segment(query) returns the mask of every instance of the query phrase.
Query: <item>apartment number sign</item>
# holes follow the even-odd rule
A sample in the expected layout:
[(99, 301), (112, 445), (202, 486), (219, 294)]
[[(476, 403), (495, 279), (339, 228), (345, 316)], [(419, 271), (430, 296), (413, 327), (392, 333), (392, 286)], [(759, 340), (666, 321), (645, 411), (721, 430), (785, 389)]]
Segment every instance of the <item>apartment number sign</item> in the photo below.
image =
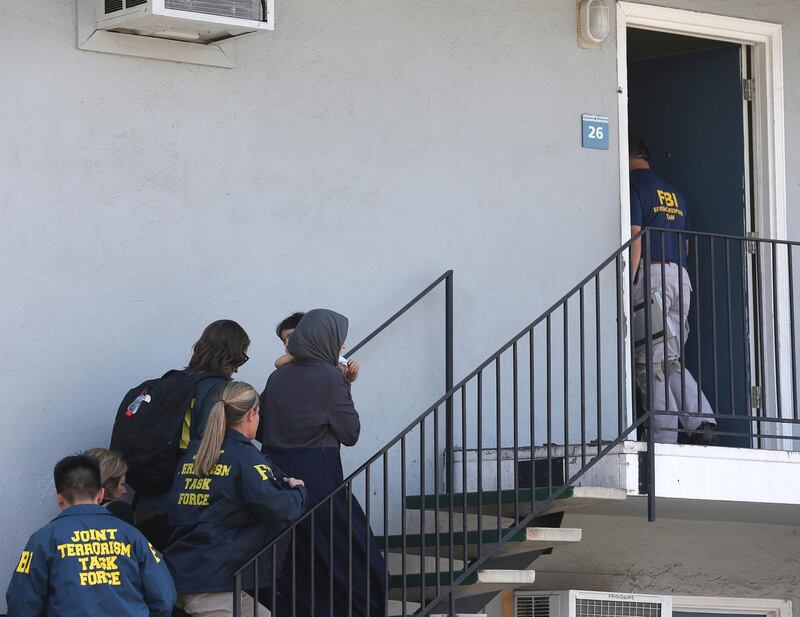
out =
[(609, 150), (609, 121), (608, 117), (594, 115), (582, 114), (582, 145), (585, 148)]

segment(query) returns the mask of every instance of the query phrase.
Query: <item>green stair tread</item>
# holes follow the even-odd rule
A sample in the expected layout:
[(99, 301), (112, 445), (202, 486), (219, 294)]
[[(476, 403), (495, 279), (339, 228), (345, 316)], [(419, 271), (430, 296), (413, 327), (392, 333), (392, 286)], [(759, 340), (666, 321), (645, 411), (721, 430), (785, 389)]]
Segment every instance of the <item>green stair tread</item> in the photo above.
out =
[[(466, 545), (477, 545), (480, 539), (482, 544), (493, 544), (498, 542), (498, 534), (496, 529), (490, 529), (479, 532), (475, 530), (466, 532)], [(424, 534), (424, 547), (429, 548), (434, 548), (438, 539), (439, 547), (450, 547), (450, 532), (432, 532)], [(412, 533), (406, 535), (406, 549), (423, 548), (422, 534)], [(389, 535), (388, 540), (388, 549), (403, 549), (403, 535)], [(527, 538), (525, 528), (504, 539), (504, 542), (525, 542)], [(464, 532), (453, 532), (453, 545), (457, 548), (465, 543)], [(385, 537), (379, 537), (375, 539), (382, 550), (387, 546)], [(502, 534), (508, 533), (509, 529), (501, 529)]]
[[(498, 505), (498, 495), (500, 499), (500, 505), (512, 505), (517, 502), (521, 504), (530, 503), (532, 499), (536, 502), (542, 502), (551, 497), (551, 491), (547, 488), (539, 488), (534, 491), (530, 489), (506, 489), (499, 492), (495, 490), (487, 490), (482, 492), (482, 501), (480, 492), (457, 493), (452, 495), (442, 494), (438, 496), (438, 504), (440, 511), (444, 508), (450, 508), (451, 498), (454, 509), (462, 508), (465, 504), (469, 507)], [(414, 510), (435, 510), (437, 503), (437, 495), (414, 495), (406, 497), (406, 508)], [(575, 488), (571, 487), (564, 489), (554, 486), (552, 491), (563, 490), (555, 499), (566, 499), (572, 496)], [(455, 512), (456, 517), (459, 512)]]
[[(423, 584), (422, 573), (412, 573), (414, 574), (398, 575), (390, 575), (389, 580), (389, 589), (402, 589), (404, 577), (406, 582), (406, 589), (411, 590), (420, 590)], [(452, 578), (449, 572), (441, 572), (438, 574), (439, 584), (442, 588), (449, 586), (451, 580), (457, 578), (463, 574), (464, 570), (459, 570), (452, 573)], [(437, 572), (426, 572), (424, 576), (424, 585), (427, 590), (431, 590), (435, 589), (437, 580)], [(466, 586), (478, 583), (478, 573), (475, 571), (467, 576), (460, 584)]]

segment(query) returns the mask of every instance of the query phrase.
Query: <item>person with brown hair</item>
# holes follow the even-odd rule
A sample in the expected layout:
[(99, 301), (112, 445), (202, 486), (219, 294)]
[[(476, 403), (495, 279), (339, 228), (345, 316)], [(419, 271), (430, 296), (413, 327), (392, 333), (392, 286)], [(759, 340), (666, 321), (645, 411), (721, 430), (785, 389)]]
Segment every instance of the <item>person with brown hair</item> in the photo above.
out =
[[(164, 553), (179, 595), (177, 605), (190, 615), (219, 617), (232, 614), (232, 595), (234, 591), (234, 574), (256, 550), (262, 547), (299, 517), (304, 510), (307, 496), (303, 481), (285, 476), (252, 442), (259, 425), (259, 396), (249, 384), (233, 381), (226, 385), (209, 414), (201, 440), (193, 440), (178, 466), (168, 502), (169, 521), (174, 530)], [(258, 580), (253, 580), (253, 573), (249, 568), (243, 576), (242, 589), (251, 590), (271, 586), (273, 555), (268, 552), (258, 563)], [(256, 607), (251, 596), (243, 592), (241, 600), (241, 615), (251, 615), (257, 607), (258, 615), (268, 615), (267, 609), (260, 605)], [(282, 563), (282, 554), (275, 562)]]
[[(186, 451), (192, 441), (198, 441), (202, 438), (205, 425), (223, 389), (242, 365), (248, 361), (247, 351), (251, 340), (243, 327), (235, 321), (226, 319), (214, 321), (206, 327), (193, 347), (193, 353), (185, 371), (195, 378), (194, 396), (184, 415), (179, 442), (179, 451)], [(167, 491), (156, 495), (136, 494), (136, 518), (137, 526), (157, 548), (164, 548), (171, 532), (166, 515), (167, 505), (166, 501)]]
[(193, 348), (193, 354), (187, 367), (188, 372), (215, 374), (219, 378), (208, 378), (198, 383), (188, 431), (184, 431), (181, 445), (185, 450), (190, 439), (201, 438), (208, 417), (224, 384), (229, 381), (239, 368), (249, 360), (247, 353), (251, 340), (241, 325), (231, 320), (217, 320), (207, 326)]
[(130, 504), (122, 500), (127, 491), (126, 480), (127, 465), (123, 458), (116, 452), (103, 448), (92, 448), (83, 453), (97, 462), (100, 470), (102, 488), (104, 489), (104, 497), (101, 505), (114, 515), (130, 524), (134, 524), (134, 516), (133, 509)]

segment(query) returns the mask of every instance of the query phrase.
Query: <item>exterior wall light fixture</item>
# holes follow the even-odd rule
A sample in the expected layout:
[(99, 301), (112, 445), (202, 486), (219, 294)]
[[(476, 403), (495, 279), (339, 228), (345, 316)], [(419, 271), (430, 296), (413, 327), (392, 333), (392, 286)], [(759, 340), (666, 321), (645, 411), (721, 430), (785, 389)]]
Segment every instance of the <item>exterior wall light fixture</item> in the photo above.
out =
[(578, 25), (580, 46), (586, 48), (595, 48), (600, 46), (610, 32), (610, 9), (608, 4), (608, 0), (581, 0), (578, 9), (579, 24)]

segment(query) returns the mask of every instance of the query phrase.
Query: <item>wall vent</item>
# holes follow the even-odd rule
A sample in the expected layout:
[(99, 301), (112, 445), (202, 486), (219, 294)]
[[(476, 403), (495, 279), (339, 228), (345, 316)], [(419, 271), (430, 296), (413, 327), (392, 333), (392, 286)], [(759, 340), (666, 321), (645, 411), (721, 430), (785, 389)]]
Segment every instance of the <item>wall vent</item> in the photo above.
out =
[(179, 10), (221, 16), (240, 19), (245, 19), (257, 21), (265, 19), (263, 6), (261, 0), (165, 0), (165, 8), (173, 10)]
[[(137, 45), (130, 36), (166, 39), (211, 47), (223, 41), (245, 34), (274, 28), (274, 0), (77, 0), (88, 8), (89, 3), (96, 3), (96, 14), (95, 31), (102, 30), (126, 35), (126, 44)], [(137, 48), (148, 52), (152, 46), (143, 43)], [(220, 53), (214, 55), (227, 56), (220, 47)], [(184, 48), (182, 52), (189, 52), (188, 48)], [(231, 61), (228, 57), (225, 66)]]
[(513, 613), (514, 617), (672, 617), (672, 597), (659, 595), (574, 590), (554, 591), (529, 591), (522, 590), (514, 592)]
[(660, 603), (628, 601), (621, 601), (605, 600), (582, 598), (577, 598), (575, 606), (575, 617), (662, 617), (662, 608)]
[(514, 617), (550, 617), (550, 600), (549, 596), (516, 596), (515, 600)]
[(123, 9), (123, 0), (105, 0), (104, 12), (107, 14), (114, 12), (119, 11)]

